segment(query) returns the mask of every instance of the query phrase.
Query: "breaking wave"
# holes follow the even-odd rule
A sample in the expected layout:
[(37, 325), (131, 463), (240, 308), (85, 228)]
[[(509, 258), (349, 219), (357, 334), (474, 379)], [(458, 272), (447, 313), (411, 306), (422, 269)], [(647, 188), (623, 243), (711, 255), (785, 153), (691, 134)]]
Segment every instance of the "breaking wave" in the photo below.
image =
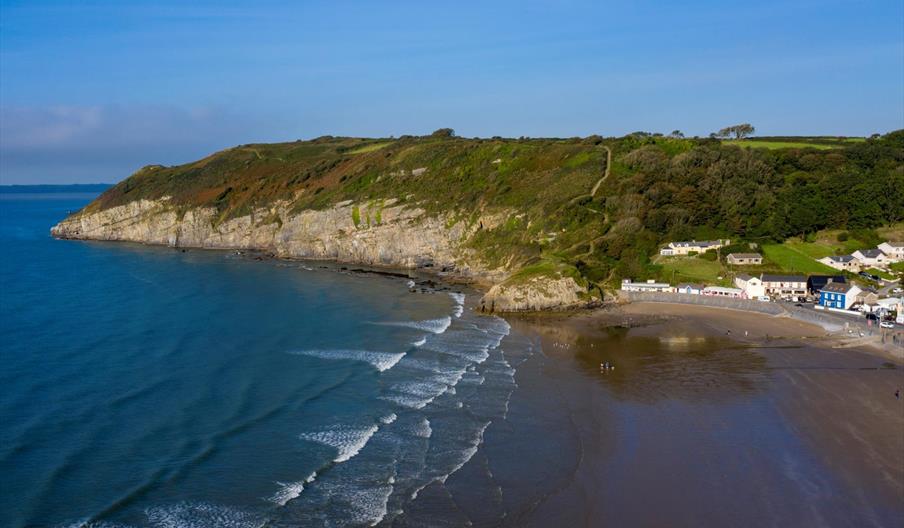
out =
[(333, 462), (339, 463), (347, 461), (359, 453), (378, 429), (377, 424), (364, 427), (338, 426), (322, 431), (300, 434), (300, 438), (322, 444), (335, 449), (338, 453)]
[(396, 326), (412, 328), (437, 334), (441, 334), (446, 331), (451, 324), (451, 316), (447, 316), (441, 318), (417, 321), (399, 321), (379, 322), (374, 324), (378, 324), (392, 326)]
[(301, 355), (323, 359), (336, 360), (345, 360), (360, 361), (368, 363), (381, 372), (388, 370), (397, 364), (405, 354), (403, 353), (395, 353), (360, 350), (332, 349), (334, 350), (313, 349), (309, 350), (292, 351), (291, 354), (297, 355)]

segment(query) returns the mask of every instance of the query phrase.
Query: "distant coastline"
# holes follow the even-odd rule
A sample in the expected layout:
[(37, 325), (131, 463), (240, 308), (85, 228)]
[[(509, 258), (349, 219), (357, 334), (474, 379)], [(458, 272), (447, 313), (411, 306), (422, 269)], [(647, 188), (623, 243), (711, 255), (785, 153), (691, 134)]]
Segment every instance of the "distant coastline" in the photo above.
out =
[(103, 183), (98, 183), (94, 184), (49, 184), (27, 185), (22, 184), (6, 185), (0, 185), (0, 193), (13, 194), (48, 193), (75, 192), (102, 192), (113, 186), (113, 184)]

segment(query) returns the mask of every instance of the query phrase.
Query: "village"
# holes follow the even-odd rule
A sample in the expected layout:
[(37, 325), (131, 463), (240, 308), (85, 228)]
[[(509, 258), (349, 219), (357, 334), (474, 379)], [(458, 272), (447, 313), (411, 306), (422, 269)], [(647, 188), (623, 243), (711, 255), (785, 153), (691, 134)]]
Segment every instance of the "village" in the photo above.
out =
[(653, 279), (642, 281), (623, 280), (621, 286), (622, 292), (644, 292), (674, 294), (678, 296), (694, 295), (762, 301), (795, 303), (796, 307), (810, 306), (814, 309), (866, 318), (869, 323), (888, 328), (904, 326), (904, 290), (900, 287), (900, 273), (890, 268), (904, 262), (904, 242), (883, 242), (874, 248), (858, 250), (846, 255), (834, 255), (818, 259), (819, 263), (838, 270), (838, 274), (757, 273), (750, 270), (765, 263), (763, 255), (755, 252), (732, 252), (721, 258), (721, 249), (731, 245), (731, 240), (715, 240), (671, 242), (660, 250), (661, 258), (688, 257), (707, 254), (719, 261), (723, 260), (730, 270), (740, 268), (744, 271), (730, 272), (728, 277), (718, 276), (720, 284), (708, 284), (697, 282), (679, 282), (674, 284)]

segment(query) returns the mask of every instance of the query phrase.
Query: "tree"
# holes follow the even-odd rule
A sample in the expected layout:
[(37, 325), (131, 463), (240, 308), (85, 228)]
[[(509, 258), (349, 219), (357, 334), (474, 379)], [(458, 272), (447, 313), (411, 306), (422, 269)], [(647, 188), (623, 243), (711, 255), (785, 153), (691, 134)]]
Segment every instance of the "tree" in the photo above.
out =
[(674, 130), (670, 133), (670, 137), (675, 138), (683, 138), (685, 137), (683, 133), (679, 130)]
[(451, 128), (441, 128), (434, 131), (431, 135), (433, 137), (446, 137), (450, 138), (455, 136), (455, 131)]
[(751, 124), (747, 123), (742, 124), (731, 127), (737, 139), (740, 139), (754, 133), (755, 129)]
[(728, 138), (734, 135), (736, 139), (741, 139), (755, 132), (755, 128), (748, 123), (742, 123), (744, 124), (734, 125), (720, 129), (718, 133), (716, 133), (716, 137), (724, 138)]

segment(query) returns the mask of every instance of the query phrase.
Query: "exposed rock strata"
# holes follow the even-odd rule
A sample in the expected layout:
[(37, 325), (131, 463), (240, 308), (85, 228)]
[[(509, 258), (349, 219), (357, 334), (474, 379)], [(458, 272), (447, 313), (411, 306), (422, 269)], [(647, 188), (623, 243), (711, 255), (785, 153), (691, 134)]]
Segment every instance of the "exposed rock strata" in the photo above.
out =
[[(429, 216), (422, 209), (397, 205), (392, 200), (358, 206), (350, 202), (342, 202), (328, 209), (293, 212), (286, 202), (253, 211), (248, 215), (219, 222), (214, 208), (197, 208), (181, 211), (164, 198), (159, 200), (141, 200), (99, 211), (76, 213), (52, 228), (51, 233), (58, 238), (125, 241), (181, 247), (264, 250), (281, 257), (320, 259), (379, 266), (406, 268), (425, 268), (452, 273), (457, 276), (492, 284), (501, 282), (508, 273), (482, 268), (478, 256), (463, 244), (480, 224), (471, 227), (447, 218)], [(484, 304), (498, 311), (518, 311), (568, 308), (583, 304), (577, 295), (577, 285), (570, 279), (533, 280), (517, 287), (492, 286)]]

